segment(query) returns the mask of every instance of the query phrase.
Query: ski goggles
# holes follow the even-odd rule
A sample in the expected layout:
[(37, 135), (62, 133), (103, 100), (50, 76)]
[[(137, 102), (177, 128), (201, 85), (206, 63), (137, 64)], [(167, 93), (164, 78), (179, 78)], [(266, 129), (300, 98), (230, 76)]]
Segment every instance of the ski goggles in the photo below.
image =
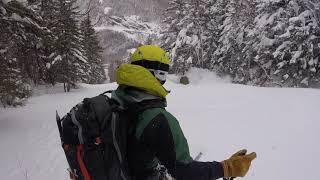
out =
[(131, 64), (138, 65), (145, 67), (147, 69), (167, 71), (168, 73), (169, 69), (169, 64), (165, 64), (157, 61), (141, 60), (140, 61), (136, 61), (131, 63)]
[(162, 83), (164, 83), (168, 74), (169, 68), (169, 64), (165, 64), (157, 61), (142, 60), (138, 61), (135, 61), (130, 64), (139, 65), (147, 69)]
[(160, 70), (148, 69), (159, 81), (164, 82), (166, 81), (166, 76), (167, 78), (168, 72), (166, 71)]

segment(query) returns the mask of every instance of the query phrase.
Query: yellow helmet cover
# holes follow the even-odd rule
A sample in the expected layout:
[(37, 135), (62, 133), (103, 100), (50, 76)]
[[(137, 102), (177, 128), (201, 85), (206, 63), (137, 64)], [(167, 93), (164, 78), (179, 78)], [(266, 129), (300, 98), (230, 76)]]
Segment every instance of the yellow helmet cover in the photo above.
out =
[(170, 61), (170, 59), (166, 52), (161, 48), (159, 46), (153, 45), (144, 45), (137, 48), (137, 49), (131, 57), (130, 61), (133, 65), (134, 63), (134, 62), (142, 60), (152, 61), (156, 61), (161, 63), (169, 65)]

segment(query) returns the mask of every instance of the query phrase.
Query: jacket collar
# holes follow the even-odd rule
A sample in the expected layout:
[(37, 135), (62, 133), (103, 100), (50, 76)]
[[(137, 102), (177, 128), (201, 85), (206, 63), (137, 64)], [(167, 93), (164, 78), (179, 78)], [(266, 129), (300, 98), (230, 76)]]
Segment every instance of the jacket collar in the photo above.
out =
[(153, 97), (148, 95), (150, 95), (151, 95), (165, 99), (166, 95), (169, 93), (161, 84), (151, 73), (151, 72), (141, 66), (130, 64), (123, 64), (117, 69), (116, 76), (116, 80), (119, 85), (123, 85), (137, 88), (137, 89), (145, 91), (147, 93), (144, 95), (144, 98), (148, 97), (148, 98)]
[(118, 102), (123, 109), (125, 109), (130, 106), (133, 105), (137, 107), (142, 106), (138, 108), (153, 107), (163, 107), (163, 108), (167, 106), (166, 101), (166, 99), (153, 95), (141, 90), (137, 89), (136, 88), (123, 85), (121, 85), (116, 89), (118, 90), (113, 91), (111, 97)]

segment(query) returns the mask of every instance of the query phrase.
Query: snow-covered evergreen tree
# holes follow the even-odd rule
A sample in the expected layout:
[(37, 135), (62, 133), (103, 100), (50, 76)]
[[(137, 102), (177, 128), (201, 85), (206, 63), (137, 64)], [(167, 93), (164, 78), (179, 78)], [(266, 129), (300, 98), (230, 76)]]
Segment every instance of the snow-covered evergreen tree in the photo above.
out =
[(251, 46), (256, 52), (254, 59), (264, 70), (266, 72), (260, 75), (266, 76), (270, 82), (273, 82), (283, 84), (287, 86), (309, 86), (309, 82), (312, 84), (319, 81), (319, 75), (320, 31), (318, 14), (320, 1), (314, 0), (307, 1), (299, 0), (283, 0), (271, 1), (263, 0), (259, 2), (258, 9), (258, 15), (255, 20), (254, 41)]
[(164, 21), (167, 23), (167, 27), (163, 34), (164, 41), (163, 46), (166, 50), (171, 51), (170, 56), (173, 62), (172, 69), (174, 73), (184, 74), (192, 65), (198, 67), (203, 67), (204, 57), (203, 47), (204, 21), (204, 14), (205, 6), (206, 2), (201, 0), (194, 0), (188, 1), (174, 0), (170, 2), (170, 5), (166, 12), (170, 16)]
[[(166, 17), (164, 21), (165, 25), (164, 30), (162, 33), (162, 47), (166, 50), (170, 52), (170, 56), (172, 60), (172, 66), (171, 71), (177, 74), (180, 70), (185, 71), (188, 67), (188, 65), (182, 60), (184, 59), (175, 59), (176, 53), (175, 49), (173, 48), (177, 46), (176, 45), (177, 38), (179, 34), (183, 27), (182, 19), (186, 16), (187, 11), (186, 10), (186, 1), (182, 0), (173, 0), (169, 2), (169, 6), (165, 11)], [(178, 62), (181, 60), (183, 62)]]
[(40, 47), (39, 52), (41, 55), (41, 68), (43, 73), (42, 77), (44, 82), (47, 83), (54, 85), (57, 83), (57, 72), (59, 71), (55, 65), (54, 65), (57, 61), (58, 58), (59, 60), (59, 54), (55, 46), (56, 46), (56, 42), (58, 38), (58, 22), (59, 24), (58, 18), (57, 18), (59, 14), (57, 0), (41, 0), (39, 6), (39, 14), (40, 14), (42, 18), (44, 23), (43, 24), (47, 29), (46, 33), (43, 36), (41, 40), (41, 49)]
[[(29, 80), (37, 81), (39, 78), (37, 75), (37, 45), (43, 29), (40, 25), (41, 19), (34, 13), (33, 9), (29, 8), (27, 3), (23, 3), (16, 1), (6, 1), (0, 0), (0, 32), (1, 36), (0, 41), (0, 60), (1, 64), (0, 73), (0, 101), (4, 104), (13, 105), (20, 104), (22, 100), (30, 95), (30, 89)], [(35, 71), (35, 73), (31, 72)]]
[(86, 18), (82, 21), (81, 26), (81, 30), (82, 38), (81, 43), (83, 47), (84, 52), (83, 55), (87, 58), (88, 62), (88, 68), (86, 71), (88, 75), (88, 83), (97, 84), (97, 83), (101, 83), (106, 80), (106, 77), (102, 62), (100, 55), (102, 49), (99, 45), (99, 43), (97, 35), (95, 31), (92, 26), (89, 14), (88, 14)]
[(227, 1), (223, 0), (209, 0), (205, 8), (204, 15), (205, 21), (203, 33), (204, 37), (203, 47), (204, 51), (204, 67), (209, 69), (213, 69), (219, 64), (215, 55), (214, 56), (214, 51), (218, 48), (221, 31), (222, 31), (220, 27), (222, 25), (225, 18), (224, 14), (227, 13), (225, 9)]
[[(225, 74), (230, 74), (234, 79), (234, 81), (244, 83), (248, 82), (249, 78), (247, 74), (249, 69), (249, 59), (246, 59), (243, 50), (247, 40), (245, 36), (249, 33), (251, 25), (255, 16), (255, 5), (253, 1), (247, 0), (227, 0), (218, 4), (221, 8), (225, 9), (225, 13), (221, 17), (223, 20), (222, 24), (217, 28), (221, 30), (220, 37), (217, 43), (218, 47), (216, 48), (213, 56), (214, 62), (218, 65), (217, 69), (221, 72)], [(226, 7), (220, 6), (222, 5)]]
[(14, 105), (21, 104), (19, 103), (30, 95), (30, 86), (26, 80), (23, 76), (22, 70), (17, 56), (18, 46), (13, 40), (16, 40), (17, 37), (9, 37), (12, 35), (9, 33), (4, 31), (4, 25), (8, 25), (1, 20), (0, 21), (1, 36), (0, 43), (0, 60), (1, 64), (0, 69), (0, 101), (4, 106), (9, 105)]
[(57, 38), (56, 42), (55, 47), (57, 51), (57, 56), (56, 56), (54, 65), (57, 70), (57, 78), (59, 82), (63, 82), (65, 86), (65, 91), (70, 91), (70, 86), (80, 81), (88, 81), (88, 76), (86, 73), (86, 68), (88, 64), (86, 57), (83, 54), (83, 50), (81, 47), (81, 40), (80, 31), (78, 25), (77, 15), (78, 15), (76, 4), (76, 0), (67, 0), (69, 1), (62, 0), (58, 0), (57, 7), (59, 12), (57, 16), (58, 23), (57, 28)]

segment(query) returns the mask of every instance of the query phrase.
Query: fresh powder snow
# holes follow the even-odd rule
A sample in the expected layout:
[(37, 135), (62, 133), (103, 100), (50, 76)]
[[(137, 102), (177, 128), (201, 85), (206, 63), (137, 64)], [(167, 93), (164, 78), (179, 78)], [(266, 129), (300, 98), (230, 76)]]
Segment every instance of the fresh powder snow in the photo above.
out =
[[(238, 150), (245, 148), (250, 152), (257, 151), (257, 159), (253, 161), (252, 166), (247, 176), (239, 179), (254, 180), (299, 180), (303, 179), (318, 180), (318, 176), (311, 172), (317, 172), (320, 160), (320, 146), (319, 142), (320, 132), (319, 110), (320, 104), (320, 91), (315, 89), (261, 88), (232, 84), (218, 78), (210, 72), (193, 68), (189, 74), (191, 84), (186, 86), (177, 83), (179, 78), (171, 75), (165, 87), (172, 92), (168, 95), (168, 106), (167, 110), (177, 117), (189, 143), (192, 156), (196, 157), (199, 152), (203, 152), (202, 161), (222, 161)], [(115, 89), (117, 84), (92, 85), (81, 84), (80, 88), (64, 94), (61, 85), (53, 88), (39, 88), (24, 107), (0, 109), (0, 145), (1, 149), (0, 158), (0, 178), (8, 180), (65, 180), (69, 179), (67, 171), (67, 162), (60, 144), (59, 135), (55, 120), (55, 110), (62, 116), (85, 97), (91, 97), (110, 89)]]

